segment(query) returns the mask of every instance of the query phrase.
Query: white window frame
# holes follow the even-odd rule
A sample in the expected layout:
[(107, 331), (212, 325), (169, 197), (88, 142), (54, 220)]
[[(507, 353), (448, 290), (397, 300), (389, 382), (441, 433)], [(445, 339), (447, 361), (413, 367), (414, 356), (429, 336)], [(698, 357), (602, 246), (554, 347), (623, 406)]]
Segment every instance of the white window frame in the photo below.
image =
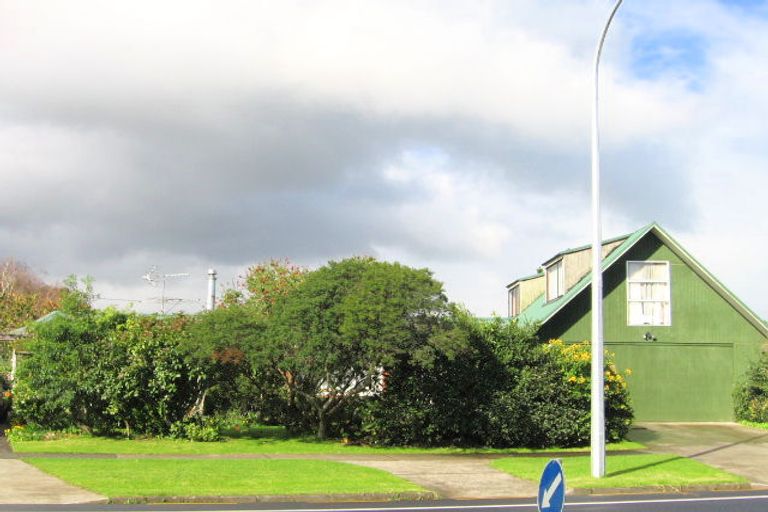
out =
[[(521, 294), (520, 285), (518, 284), (509, 289), (508, 296), (508, 307), (509, 317), (514, 317), (520, 315)], [(515, 292), (517, 296), (517, 300), (515, 303)]]
[[(669, 261), (657, 260), (626, 260), (626, 292), (627, 326), (660, 326), (667, 327), (672, 325), (671, 288), (671, 266)], [(667, 305), (669, 323), (632, 323), (630, 303), (636, 302), (659, 302), (668, 304)], [(630, 265), (633, 264), (665, 264), (667, 279), (662, 281), (659, 280), (655, 281), (650, 280), (634, 281), (630, 281)], [(661, 283), (666, 284), (666, 295), (665, 299), (655, 300), (651, 299), (641, 300), (636, 300), (630, 299), (630, 283)]]
[[(546, 296), (547, 302), (555, 300), (565, 294), (564, 286), (564, 263), (562, 257), (556, 261), (552, 263), (545, 268), (545, 276)], [(556, 289), (555, 297), (550, 295), (550, 269), (553, 267), (558, 267)]]

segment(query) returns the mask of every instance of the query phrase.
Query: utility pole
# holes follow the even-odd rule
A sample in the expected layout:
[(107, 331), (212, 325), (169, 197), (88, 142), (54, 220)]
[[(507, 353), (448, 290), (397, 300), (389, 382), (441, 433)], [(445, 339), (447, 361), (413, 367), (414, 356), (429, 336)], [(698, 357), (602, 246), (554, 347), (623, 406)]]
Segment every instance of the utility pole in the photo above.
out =
[(605, 422), (604, 377), (603, 304), (602, 273), (602, 245), (600, 199), (599, 129), (598, 109), (599, 97), (599, 62), (608, 29), (622, 1), (617, 0), (602, 31), (594, 58), (594, 95), (593, 99), (591, 152), (592, 158), (592, 273), (591, 292), (592, 296), (591, 311), (592, 316), (591, 367), (591, 472), (593, 477), (600, 478), (605, 477)]

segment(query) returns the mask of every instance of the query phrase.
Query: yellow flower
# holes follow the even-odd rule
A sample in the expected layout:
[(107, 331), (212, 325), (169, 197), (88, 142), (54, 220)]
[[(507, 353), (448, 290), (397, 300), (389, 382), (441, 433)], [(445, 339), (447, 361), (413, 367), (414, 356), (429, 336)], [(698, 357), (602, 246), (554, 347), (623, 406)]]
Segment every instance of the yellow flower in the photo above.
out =
[(632, 375), (632, 370), (629, 368), (628, 367), (625, 371), (625, 374), (628, 376)]

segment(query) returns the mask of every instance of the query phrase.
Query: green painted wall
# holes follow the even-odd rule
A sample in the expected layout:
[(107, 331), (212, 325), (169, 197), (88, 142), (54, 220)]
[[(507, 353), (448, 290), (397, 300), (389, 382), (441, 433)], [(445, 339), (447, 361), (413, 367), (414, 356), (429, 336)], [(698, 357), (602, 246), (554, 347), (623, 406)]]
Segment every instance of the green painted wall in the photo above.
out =
[[(766, 340), (760, 332), (654, 235), (650, 232), (631, 249), (604, 274), (604, 336), (606, 348), (615, 354), (616, 363), (620, 370), (630, 368), (633, 373), (628, 381), (637, 421), (725, 421), (733, 419), (731, 392), (752, 361), (756, 360)], [(627, 326), (626, 265), (627, 260), (654, 260), (670, 262), (671, 302), (671, 326)], [(588, 287), (545, 324), (539, 332), (543, 339), (559, 338), (570, 343), (589, 339), (591, 329), (590, 292)], [(650, 331), (658, 340), (651, 342), (643, 341), (643, 334)]]

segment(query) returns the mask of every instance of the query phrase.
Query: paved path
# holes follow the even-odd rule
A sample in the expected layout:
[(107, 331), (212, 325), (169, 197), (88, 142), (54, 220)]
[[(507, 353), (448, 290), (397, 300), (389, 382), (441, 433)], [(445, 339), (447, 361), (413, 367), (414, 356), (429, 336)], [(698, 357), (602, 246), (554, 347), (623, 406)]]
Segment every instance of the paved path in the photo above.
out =
[(29, 504), (33, 505), (48, 504), (75, 504), (99, 502), (106, 503), (106, 497), (70, 485), (41, 471), (34, 467), (19, 460), (15, 460), (5, 438), (0, 432), (0, 476), (2, 484), (0, 486), (0, 504)]
[(694, 459), (744, 477), (754, 484), (768, 487), (768, 431), (746, 427), (735, 423), (639, 423), (631, 430), (630, 439), (646, 444), (650, 451), (676, 454)]
[(370, 459), (346, 460), (351, 463), (381, 469), (408, 480), (436, 493), (441, 497), (453, 499), (485, 499), (536, 496), (538, 487), (535, 483), (513, 477), (491, 467), (489, 458), (438, 456), (392, 460)]
[(3, 482), (0, 486), (0, 504), (77, 504), (97, 502), (106, 502), (106, 497), (72, 486), (33, 467), (19, 460), (9, 459), (0, 459), (0, 474)]

